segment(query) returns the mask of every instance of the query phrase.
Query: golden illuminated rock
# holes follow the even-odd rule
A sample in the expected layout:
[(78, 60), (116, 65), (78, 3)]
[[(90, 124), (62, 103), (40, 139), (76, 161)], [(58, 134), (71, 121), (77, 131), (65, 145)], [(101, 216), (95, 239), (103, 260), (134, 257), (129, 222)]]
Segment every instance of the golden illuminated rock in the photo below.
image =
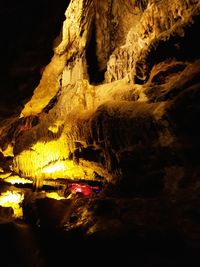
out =
[[(140, 156), (140, 151), (148, 151), (154, 154), (165, 153), (157, 151), (167, 149), (171, 150), (175, 143), (177, 147), (180, 142), (180, 129), (189, 127), (190, 123), (185, 121), (179, 123), (177, 116), (181, 101), (185, 102), (187, 97), (187, 89), (196, 94), (195, 88), (188, 88), (199, 79), (198, 43), (188, 46), (188, 40), (196, 36), (199, 23), (200, 5), (199, 1), (130, 1), (126, 3), (120, 0), (110, 1), (72, 0), (65, 12), (65, 18), (59, 35), (54, 41), (53, 48), (53, 55), (50, 61), (42, 70), (41, 79), (32, 96), (21, 111), (20, 117), (6, 122), (1, 128), (1, 152), (4, 157), (12, 157), (11, 162), (6, 163), (2, 168), (2, 172), (15, 172), (24, 177), (35, 179), (53, 179), (60, 178), (96, 180), (103, 179), (115, 184), (127, 177), (129, 183), (143, 175), (142, 167), (135, 171), (133, 166), (138, 166), (137, 157), (146, 167), (147, 162), (152, 160), (148, 154)], [(146, 168), (147, 173), (154, 170)], [(133, 172), (136, 178), (132, 179)]]
[[(67, 254), (66, 265), (72, 258), (72, 265), (105, 266), (150, 266), (167, 264), (171, 266), (200, 266), (195, 262), (200, 246), (200, 230), (199, 226), (200, 202), (199, 192), (200, 160), (200, 133), (198, 120), (200, 116), (200, 43), (199, 37), (200, 21), (200, 0), (72, 0), (44, 1), (28, 1), (34, 9), (26, 9), (27, 1), (18, 1), (9, 6), (9, 1), (3, 1), (0, 20), (3, 16), (2, 47), (0, 86), (1, 91), (0, 106), (0, 225), (0, 237), (5, 236), (6, 244), (10, 245), (15, 237), (20, 237), (20, 242), (15, 241), (18, 247), (22, 243), (22, 251), (18, 248), (10, 266), (63, 266), (63, 255)], [(28, 255), (28, 244), (33, 244), (30, 256), (31, 261), (18, 262), (18, 255)], [(189, 260), (188, 256), (194, 247), (195, 252)], [(3, 21), (11, 21), (11, 28)], [(89, 259), (91, 255), (95, 257), (95, 263)], [(92, 239), (92, 246), (88, 249), (88, 244)], [(115, 254), (109, 252), (114, 248)], [(109, 255), (108, 260), (102, 257)], [(178, 256), (182, 259), (179, 265)], [(142, 251), (138, 254), (138, 246)]]

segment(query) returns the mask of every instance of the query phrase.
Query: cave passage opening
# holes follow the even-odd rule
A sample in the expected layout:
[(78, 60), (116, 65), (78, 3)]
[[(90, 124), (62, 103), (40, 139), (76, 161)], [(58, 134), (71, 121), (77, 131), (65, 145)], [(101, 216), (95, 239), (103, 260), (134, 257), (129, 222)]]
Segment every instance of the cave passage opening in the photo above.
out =
[(96, 26), (94, 21), (92, 24), (91, 34), (88, 45), (86, 49), (86, 53), (87, 69), (89, 78), (89, 82), (92, 84), (99, 84), (103, 82), (104, 80), (104, 74), (106, 70), (104, 69), (100, 69), (98, 60), (97, 53), (96, 30)]

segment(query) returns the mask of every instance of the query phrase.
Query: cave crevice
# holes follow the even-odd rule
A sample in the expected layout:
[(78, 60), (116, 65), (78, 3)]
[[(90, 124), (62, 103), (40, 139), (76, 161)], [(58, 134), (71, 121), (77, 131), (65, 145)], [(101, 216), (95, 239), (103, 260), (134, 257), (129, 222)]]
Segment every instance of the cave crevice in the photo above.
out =
[(86, 57), (88, 74), (89, 78), (89, 82), (92, 84), (101, 84), (104, 80), (104, 74), (106, 70), (104, 69), (100, 69), (100, 68), (97, 55), (97, 50), (96, 37), (97, 39), (96, 32), (96, 25), (94, 21), (93, 20), (91, 32), (88, 44), (86, 48)]

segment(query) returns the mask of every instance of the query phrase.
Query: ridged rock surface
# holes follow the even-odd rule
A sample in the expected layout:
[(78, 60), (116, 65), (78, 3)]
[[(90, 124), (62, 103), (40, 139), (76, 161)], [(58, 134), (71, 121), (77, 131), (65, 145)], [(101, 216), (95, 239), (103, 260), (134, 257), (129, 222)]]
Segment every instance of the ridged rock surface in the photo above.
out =
[[(182, 242), (189, 248), (200, 249), (200, 230), (199, 225), (200, 205), (199, 190), (200, 160), (198, 156), (200, 152), (200, 131), (198, 125), (198, 118), (200, 114), (200, 56), (199, 51), (200, 1), (196, 0), (129, 1), (115, 0), (104, 1), (86, 0), (71, 0), (66, 10), (62, 28), (59, 35), (55, 38), (48, 56), (49, 60), (45, 66), (37, 65), (40, 71), (35, 70), (40, 79), (35, 87), (32, 97), (27, 97), (33, 88), (35, 80), (26, 96), (21, 99), (21, 106), (13, 116), (6, 113), (1, 115), (0, 142), (1, 148), (0, 157), (1, 177), (14, 173), (26, 178), (36, 179), (64, 179), (93, 180), (103, 183), (103, 191), (93, 198), (77, 198), (72, 206), (66, 203), (67, 215), (63, 212), (63, 204), (49, 203), (54, 209), (62, 209), (63, 218), (58, 217), (58, 225), (65, 225), (69, 231), (76, 229), (83, 231), (86, 236), (101, 238), (111, 235), (119, 236), (136, 233), (137, 238), (145, 242), (148, 238), (165, 240), (168, 233), (170, 242), (176, 237), (178, 242)], [(58, 162), (64, 167), (58, 172), (47, 173), (47, 169), (55, 167)], [(33, 206), (41, 211), (47, 204), (40, 199)], [(39, 216), (43, 224), (49, 226), (48, 219), (50, 214)], [(26, 58), (23, 51), (19, 55), (20, 63)]]

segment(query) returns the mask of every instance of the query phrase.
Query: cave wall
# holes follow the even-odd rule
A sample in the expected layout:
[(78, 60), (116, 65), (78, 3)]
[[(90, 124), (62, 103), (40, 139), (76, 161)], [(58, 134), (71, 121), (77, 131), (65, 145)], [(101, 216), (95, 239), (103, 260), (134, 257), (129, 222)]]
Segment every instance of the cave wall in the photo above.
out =
[[(113, 186), (119, 202), (114, 202), (120, 211), (115, 218), (119, 227), (134, 225), (138, 230), (151, 229), (176, 229), (188, 243), (199, 246), (200, 237), (198, 228), (199, 212), (199, 205), (192, 205), (199, 202), (199, 132), (197, 120), (199, 116), (199, 72), (200, 68), (198, 32), (199, 26), (200, 2), (196, 0), (174, 1), (170, 0), (154, 1), (126, 1), (116, 0), (110, 1), (72, 0), (66, 10), (62, 28), (52, 46), (52, 55), (42, 69), (41, 78), (32, 95), (15, 117), (1, 123), (0, 133), (1, 159), (1, 173), (16, 173), (26, 178), (54, 179), (59, 178), (82, 179), (106, 181), (112, 187), (104, 194), (112, 195)], [(97, 221), (87, 228), (88, 232), (102, 227), (101, 217)], [(48, 172), (47, 169), (52, 168), (58, 163), (63, 165), (59, 172)], [(83, 208), (79, 215), (84, 217), (85, 208)], [(124, 208), (129, 201), (129, 209)], [(143, 211), (139, 213), (135, 206)], [(88, 206), (86, 211), (90, 213)], [(161, 222), (161, 228), (157, 227)]]
[[(13, 136), (13, 125), (9, 139), (5, 137), (4, 149), (10, 145), (14, 150), (16, 171), (31, 174), (31, 169), (28, 164), (24, 168), (23, 157), (19, 153), (34, 153), (36, 142), (44, 143), (45, 138), (50, 141), (57, 141), (63, 148), (63, 142), (66, 143), (66, 149), (59, 153), (52, 151), (52, 156), (46, 160), (44, 166), (61, 158), (66, 160), (76, 153), (78, 144), (83, 149), (91, 148), (92, 153), (101, 150), (99, 162), (90, 163), (83, 159), (86, 169), (90, 164), (95, 165), (99, 175), (105, 174), (105, 169), (107, 170), (107, 179), (114, 181), (117, 173), (117, 181), (126, 172), (124, 167), (121, 171), (121, 151), (115, 150), (115, 146), (119, 148), (123, 147), (134, 152), (136, 142), (142, 143), (146, 146), (146, 141), (136, 141), (133, 133), (135, 123), (131, 118), (126, 130), (126, 117), (139, 116), (138, 120), (141, 121), (135, 131), (149, 132), (152, 128), (142, 131), (142, 127), (146, 128), (146, 123), (142, 118), (146, 115), (130, 115), (135, 112), (135, 105), (144, 106), (144, 114), (148, 105), (149, 117), (147, 124), (154, 125), (152, 130), (160, 142), (159, 146), (167, 146), (175, 140), (174, 131), (171, 127), (171, 118), (168, 126), (163, 128), (162, 124), (153, 122), (156, 112), (150, 111), (153, 105), (163, 106), (163, 114), (168, 113), (166, 106), (173, 106), (171, 99), (176, 98), (181, 91), (178, 87), (186, 88), (183, 84), (190, 79), (189, 74), (196, 81), (198, 74), (198, 62), (194, 64), (197, 68), (191, 66), (195, 59), (191, 52), (197, 47), (191, 44), (186, 53), (182, 51), (189, 36), (195, 37), (198, 26), (199, 3), (195, 1), (188, 2), (184, 1), (178, 1), (174, 3), (167, 1), (154, 2), (154, 1), (123, 5), (120, 1), (100, 2), (80, 0), (81, 1), (71, 1), (65, 13), (65, 19), (61, 33), (54, 43), (54, 54), (50, 62), (45, 68), (39, 84), (30, 100), (24, 107), (20, 115), (22, 121), (31, 116), (36, 116), (39, 123), (35, 126), (29, 125), (30, 130), (20, 132)], [(104, 81), (100, 84), (90, 84), (87, 50), (90, 48), (91, 41), (96, 41), (96, 59), (100, 70), (104, 69), (107, 61), (107, 68)], [(117, 119), (117, 125), (107, 122), (107, 115), (113, 121), (118, 112), (122, 114), (122, 121)], [(130, 114), (122, 109), (120, 105), (129, 105), (130, 101), (132, 106)], [(116, 134), (111, 133), (115, 127), (124, 129)], [(119, 11), (121, 7), (125, 10), (122, 14), (127, 14), (126, 21)], [(114, 106), (110, 115), (110, 106), (107, 102)], [(5, 136), (9, 127), (2, 131)], [(154, 141), (149, 141), (154, 147)], [(97, 21), (103, 20), (104, 24)], [(40, 154), (35, 158), (40, 159)], [(105, 168), (102, 164), (108, 164)], [(104, 19), (103, 14), (107, 14)], [(199, 54), (195, 54), (197, 59)], [(109, 29), (107, 26), (109, 20)], [(166, 51), (163, 55), (162, 51)]]

